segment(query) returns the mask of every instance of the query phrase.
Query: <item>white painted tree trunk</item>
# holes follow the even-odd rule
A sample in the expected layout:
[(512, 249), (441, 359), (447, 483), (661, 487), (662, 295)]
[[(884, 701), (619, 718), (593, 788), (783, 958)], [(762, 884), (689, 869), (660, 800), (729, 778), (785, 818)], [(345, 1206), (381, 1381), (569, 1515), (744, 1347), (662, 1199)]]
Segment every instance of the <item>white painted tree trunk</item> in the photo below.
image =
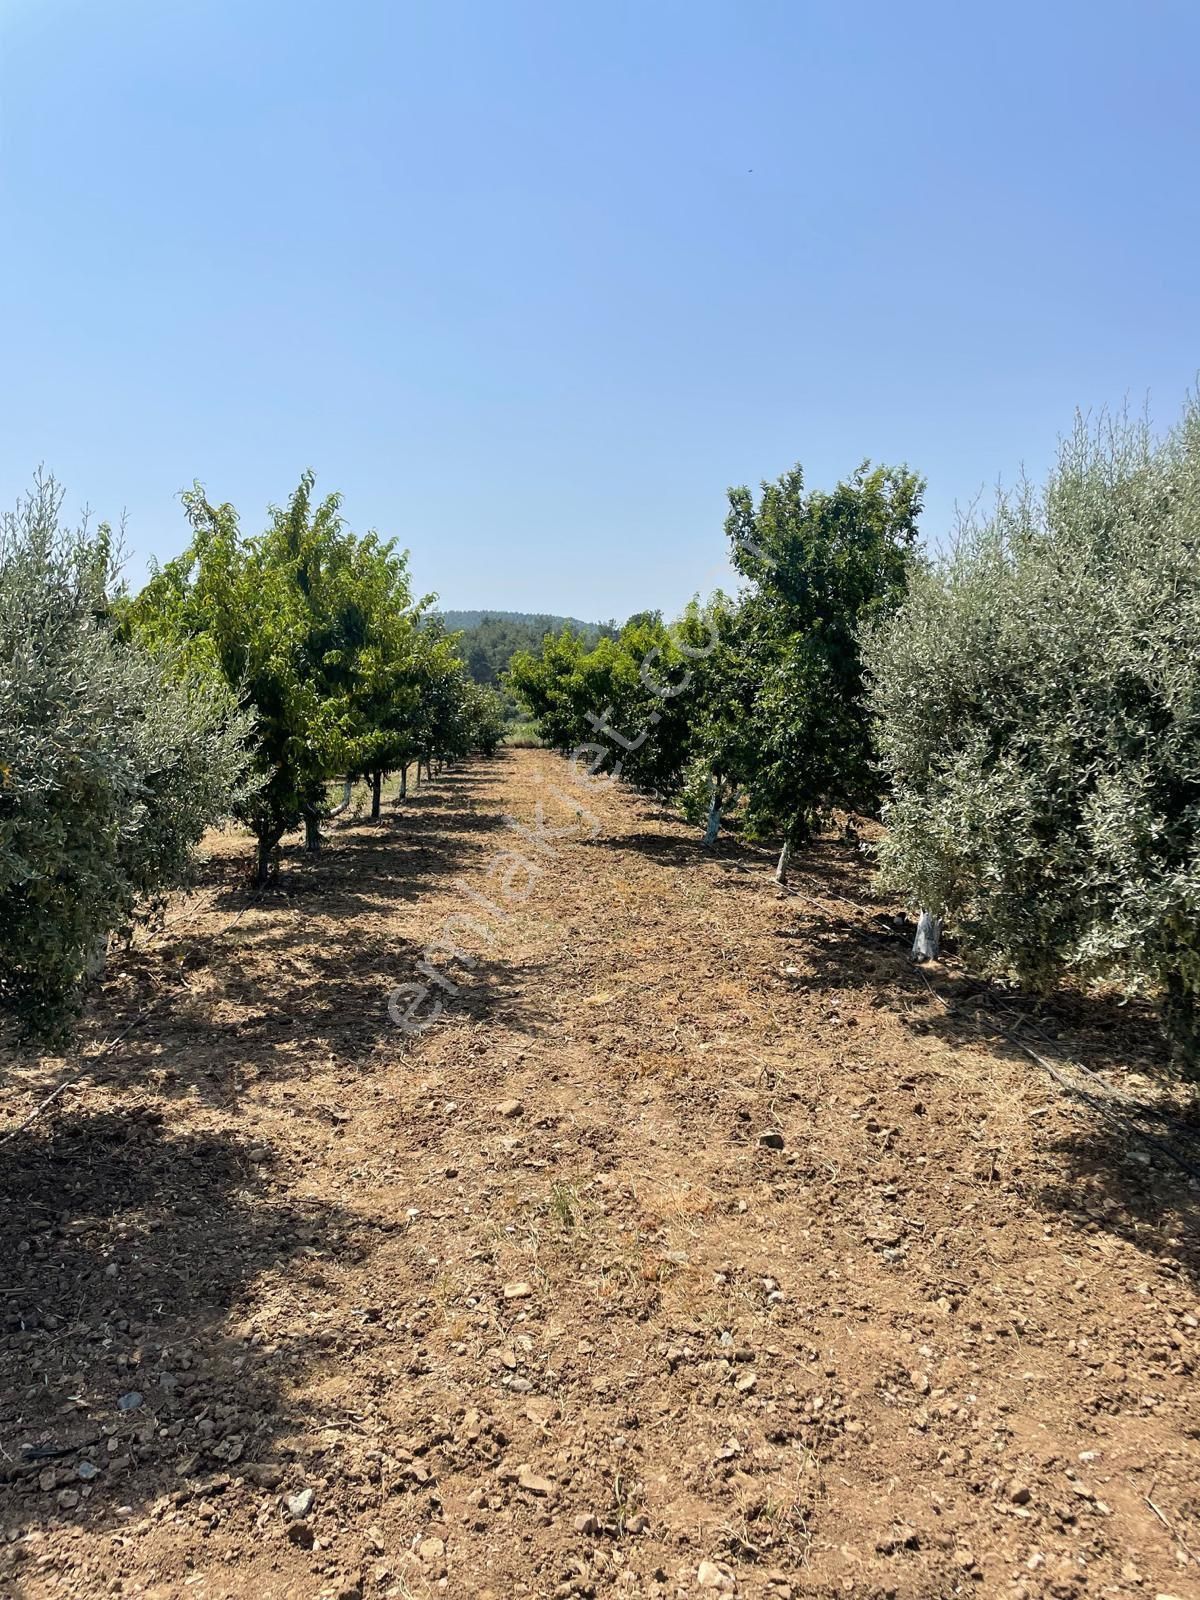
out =
[(343, 780), (343, 793), (341, 801), (327, 814), (331, 819), (344, 813), (350, 805), (352, 790), (352, 780), (348, 777)]
[(937, 959), (940, 953), (941, 919), (934, 917), (928, 910), (923, 910), (920, 915), (912, 952), (912, 959), (919, 963)]
[(787, 881), (792, 847), (790, 839), (785, 839), (779, 858), (777, 867), (774, 877), (777, 884), (785, 885)]
[(711, 800), (703, 842), (706, 847), (713, 845), (717, 838), (721, 822), (722, 804), (715, 788)]

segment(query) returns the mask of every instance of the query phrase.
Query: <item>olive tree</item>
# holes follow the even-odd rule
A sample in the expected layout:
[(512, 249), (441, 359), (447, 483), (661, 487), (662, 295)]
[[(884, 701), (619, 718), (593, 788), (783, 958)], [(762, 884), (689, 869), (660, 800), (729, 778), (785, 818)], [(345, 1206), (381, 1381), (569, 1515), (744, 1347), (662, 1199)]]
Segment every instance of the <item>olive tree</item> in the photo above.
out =
[(985, 969), (1044, 991), (1065, 974), (1155, 994), (1178, 1062), (1193, 1077), (1200, 1076), (1200, 407), (1192, 403), (1170, 436), (1156, 441), (1146, 425), (1119, 419), (1091, 426), (1079, 420), (1043, 490), (1024, 485), (963, 527), (951, 553), (913, 573), (903, 606), (864, 639), (878, 746), (891, 791), (881, 852), (882, 880), (934, 918), (948, 919), (971, 957)]
[(61, 1038), (111, 933), (127, 924), (136, 903), (183, 880), (192, 849), (204, 830), (245, 797), (247, 721), (230, 695), (117, 635), (111, 620), (109, 600), (114, 566), (108, 529), (65, 528), (60, 519), (62, 491), (50, 477), (38, 477), (30, 495), (0, 517), (0, 887), (0, 1010), (28, 1037)]

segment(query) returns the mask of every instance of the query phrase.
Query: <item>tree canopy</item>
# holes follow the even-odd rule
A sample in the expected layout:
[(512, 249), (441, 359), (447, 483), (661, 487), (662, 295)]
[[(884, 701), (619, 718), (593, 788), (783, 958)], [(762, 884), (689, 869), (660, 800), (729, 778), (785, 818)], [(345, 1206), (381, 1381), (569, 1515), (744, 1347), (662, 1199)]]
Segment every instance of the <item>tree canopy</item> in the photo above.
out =
[(1194, 403), (1168, 438), (1156, 442), (1146, 426), (1121, 419), (1094, 427), (1078, 422), (1043, 490), (1026, 485), (1000, 498), (989, 515), (966, 523), (951, 554), (915, 569), (904, 604), (870, 634), (867, 649), (879, 749), (890, 790), (882, 855), (885, 882), (950, 923), (977, 965), (1043, 991), (1066, 973), (1157, 993), (1178, 1060), (1195, 1074), (1200, 1070), (1200, 412)]
[(53, 1041), (60, 1039), (82, 996), (85, 977), (100, 963), (109, 934), (127, 924), (137, 903), (182, 881), (191, 851), (205, 829), (234, 809), (257, 803), (246, 747), (252, 724), (227, 687), (180, 653), (155, 652), (119, 636), (110, 613), (116, 568), (110, 529), (69, 528), (61, 522), (62, 491), (51, 477), (40, 477), (30, 495), (0, 517), (0, 782), (0, 1008), (22, 1033)]
[(859, 633), (898, 602), (911, 563), (923, 493), (922, 479), (906, 469), (863, 466), (831, 492), (807, 492), (799, 466), (763, 487), (757, 502), (747, 487), (730, 490), (726, 528), (733, 563), (746, 585), (736, 598), (717, 593), (705, 605), (697, 601), (670, 627), (655, 613), (643, 613), (591, 648), (567, 630), (512, 658), (506, 682), (535, 719), (545, 741), (564, 750), (608, 738), (622, 777), (665, 794), (681, 794), (689, 811), (704, 814), (710, 843), (728, 806), (740, 797), (743, 824), (754, 837), (781, 836), (785, 850), (806, 838), (836, 807), (874, 809), (879, 789), (864, 693)]
[(307, 471), (284, 507), (272, 506), (262, 535), (247, 537), (231, 504), (213, 504), (199, 483), (182, 497), (193, 534), (188, 550), (160, 570), (123, 612), (128, 632), (150, 645), (171, 651), (198, 673), (208, 673), (240, 697), (253, 716), (251, 754), (260, 783), (235, 811), (258, 836), (258, 880), (265, 881), (283, 835), (305, 821), (314, 845), (330, 777), (364, 775), (374, 782), (376, 815), (381, 776), (401, 766), (462, 753), (471, 746), (477, 720), (488, 743), (498, 711), (493, 701), (475, 692), (455, 642), (439, 623), (421, 625), (433, 596), (414, 603), (405, 556), (373, 532), (356, 536), (344, 523), (339, 495), (314, 500), (315, 477)]

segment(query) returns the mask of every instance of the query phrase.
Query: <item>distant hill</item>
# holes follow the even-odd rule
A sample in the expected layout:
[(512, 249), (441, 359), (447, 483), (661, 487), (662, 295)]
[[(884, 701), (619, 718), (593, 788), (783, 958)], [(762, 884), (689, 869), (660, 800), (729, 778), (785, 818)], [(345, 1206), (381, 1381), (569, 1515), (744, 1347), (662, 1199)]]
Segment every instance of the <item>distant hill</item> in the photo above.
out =
[(438, 613), (448, 630), (463, 633), (462, 651), (475, 682), (496, 685), (514, 654), (521, 650), (537, 650), (546, 633), (560, 633), (565, 626), (582, 635), (589, 648), (604, 634), (614, 634), (619, 630), (616, 622), (598, 623), (556, 615), (506, 611), (446, 610)]
[(530, 627), (544, 632), (560, 632), (565, 625), (573, 631), (598, 634), (605, 628), (614, 628), (614, 624), (589, 623), (575, 618), (551, 614), (530, 613), (502, 610), (443, 610), (438, 613), (449, 631), (474, 630), (486, 619)]

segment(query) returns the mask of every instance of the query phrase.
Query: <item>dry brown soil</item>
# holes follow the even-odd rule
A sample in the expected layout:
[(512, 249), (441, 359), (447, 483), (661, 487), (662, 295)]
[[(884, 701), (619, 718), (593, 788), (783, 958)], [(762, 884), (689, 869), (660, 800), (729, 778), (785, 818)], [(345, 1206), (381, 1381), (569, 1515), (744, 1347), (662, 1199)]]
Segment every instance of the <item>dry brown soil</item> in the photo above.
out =
[[(731, 842), (706, 855), (691, 829), (623, 789), (576, 801), (558, 757), (517, 751), (446, 775), (383, 818), (337, 825), (321, 859), (290, 849), (277, 891), (246, 890), (247, 840), (217, 836), (200, 884), (113, 966), (82, 1030), (85, 1073), (25, 1129), (21, 1120), (77, 1061), (3, 1062), (0, 1321), (0, 1593), (6, 1596), (705, 1596), (1113, 1596), (1200, 1595), (1197, 1185), (1153, 1144), (1130, 1137), (1054, 1081), (1012, 1041), (1031, 1006), (970, 981), (951, 960), (921, 973), (852, 843), (824, 839), (799, 863), (794, 894), (778, 896), (764, 855)], [(1161, 1106), (1153, 1030), (1141, 1012), (1080, 998), (1037, 1013), (1039, 1052), (1083, 1061), (1135, 1101)], [(385, 1006), (456, 913), (450, 932), (478, 964), (435, 962), (458, 987), (435, 1027), (406, 1040)], [(540, 797), (558, 837), (531, 843), (504, 826), (505, 813), (532, 824)], [(1200, 1156), (1188, 1129), (1162, 1123), (1174, 1148)]]

